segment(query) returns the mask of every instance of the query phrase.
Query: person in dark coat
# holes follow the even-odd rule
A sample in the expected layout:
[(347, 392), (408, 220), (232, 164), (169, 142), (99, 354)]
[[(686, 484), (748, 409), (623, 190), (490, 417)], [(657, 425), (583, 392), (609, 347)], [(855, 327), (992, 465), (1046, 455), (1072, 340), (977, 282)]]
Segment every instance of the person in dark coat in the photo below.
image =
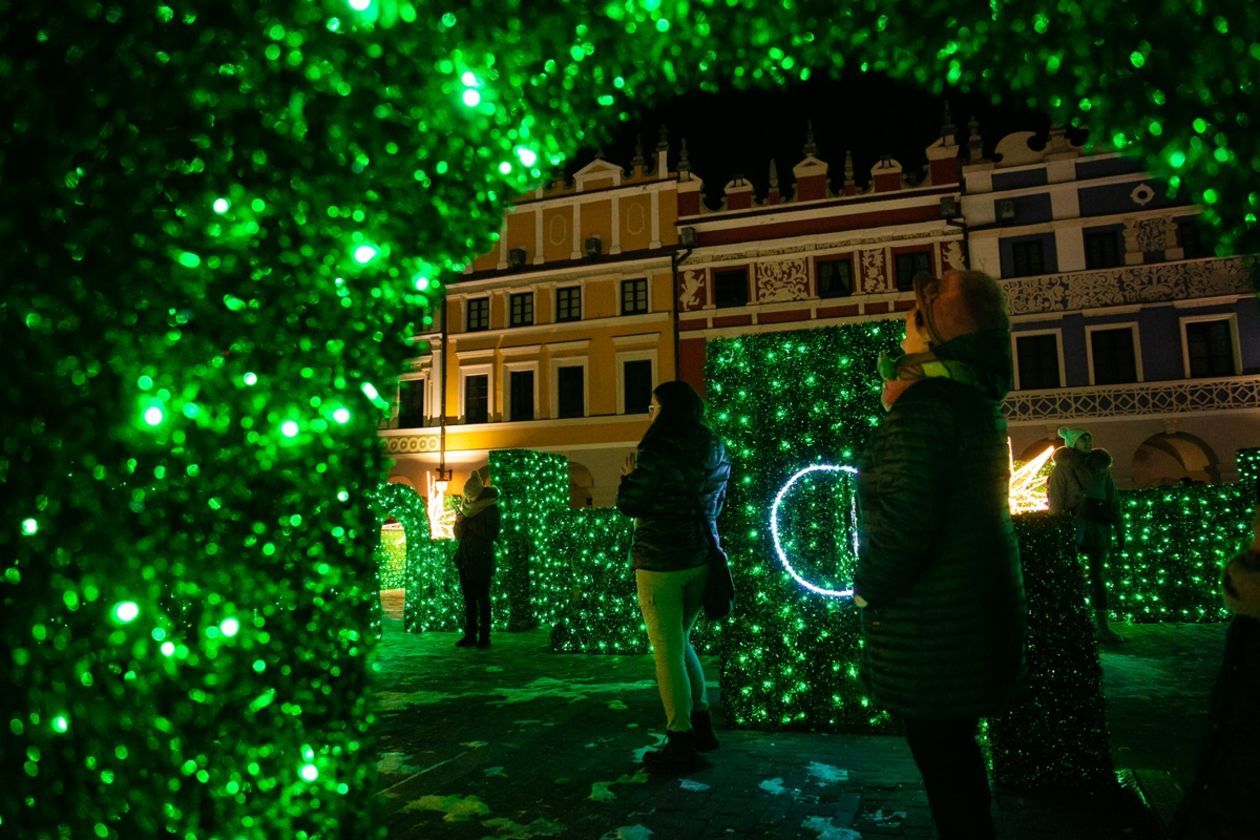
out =
[(680, 772), (698, 767), (698, 753), (719, 747), (708, 706), (704, 672), (688, 636), (702, 606), (712, 540), (717, 541), (716, 518), (722, 510), (730, 467), (724, 445), (703, 423), (703, 403), (693, 388), (680, 380), (663, 383), (654, 390), (649, 410), (652, 420), (640, 443), (624, 465), (616, 505), (621, 512), (636, 518), (631, 555), (639, 601), (653, 653), (658, 686), (666, 716), (666, 742), (661, 749), (644, 754), (644, 765), (652, 772)]
[(455, 646), (486, 648), (490, 647), (491, 619), (490, 591), (495, 565), (494, 541), (500, 532), (500, 515), (497, 490), (485, 483), (485, 479), (479, 471), (474, 471), (465, 483), (461, 507), (455, 516), (454, 533), (459, 542), (454, 558), (459, 574), (460, 584), (465, 606), (465, 623), (463, 635)]
[(1169, 833), (1169, 840), (1253, 840), (1260, 837), (1260, 508), (1256, 508), (1251, 549), (1238, 556), (1224, 569), (1223, 588), (1226, 605), (1234, 614), (1227, 632), (1224, 657), (1210, 700), (1209, 729), (1198, 759), (1194, 780), (1185, 795)]
[(1016, 538), (1009, 511), (1007, 432), (1000, 404), (1012, 381), (1009, 326), (1003, 292), (994, 280), (981, 272), (950, 271), (938, 280), (921, 273), (915, 280), (916, 306), (907, 316), (930, 337), (928, 352), (880, 362), (884, 378), (917, 379), (897, 395), (871, 441), (858, 471), (859, 550), (854, 579), (854, 602), (861, 609), (864, 677), (875, 700), (899, 718), (923, 780), (935, 824), (942, 840), (994, 838), (986, 769), (975, 737), (979, 718), (1001, 712), (1020, 686), (1023, 669), (1026, 604)]
[(1112, 457), (1106, 450), (1092, 448), (1092, 435), (1088, 431), (1064, 427), (1057, 432), (1066, 444), (1056, 449), (1052, 456), (1053, 468), (1047, 483), (1048, 502), (1051, 512), (1072, 514), (1074, 522), (1076, 542), (1079, 552), (1085, 555), (1088, 561), (1092, 605), (1095, 613), (1099, 641), (1113, 644), (1122, 642), (1123, 638), (1110, 628), (1108, 621), (1108, 602), (1105, 573), (1113, 532), (1119, 545), (1123, 546), (1124, 537), (1116, 487), (1111, 475)]

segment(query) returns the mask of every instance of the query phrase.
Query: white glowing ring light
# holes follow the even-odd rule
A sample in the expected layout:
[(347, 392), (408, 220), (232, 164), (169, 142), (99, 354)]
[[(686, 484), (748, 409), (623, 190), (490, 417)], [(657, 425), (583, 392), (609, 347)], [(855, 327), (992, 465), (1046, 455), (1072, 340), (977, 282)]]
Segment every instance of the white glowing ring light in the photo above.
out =
[[(801, 576), (794, 568), (788, 559), (779, 537), (778, 518), (779, 507), (784, 497), (798, 480), (809, 473), (821, 471), (830, 472), (844, 472), (856, 477), (858, 472), (856, 468), (845, 465), (814, 465), (805, 468), (792, 475), (778, 492), (772, 506), (770, 518), (771, 535), (776, 553), (785, 570), (800, 585), (810, 591), (827, 597), (848, 598), (853, 596), (853, 589), (835, 590), (824, 588), (810, 582)], [(854, 557), (857, 556), (858, 545), (856, 515), (856, 501), (850, 511), (852, 528)]]

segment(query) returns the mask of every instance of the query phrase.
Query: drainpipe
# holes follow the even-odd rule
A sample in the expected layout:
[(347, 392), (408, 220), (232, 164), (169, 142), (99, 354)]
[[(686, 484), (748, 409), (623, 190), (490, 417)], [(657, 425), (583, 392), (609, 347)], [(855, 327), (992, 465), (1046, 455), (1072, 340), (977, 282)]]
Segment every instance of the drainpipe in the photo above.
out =
[(441, 345), (439, 417), (440, 431), (440, 456), (438, 474), (438, 481), (450, 481), (450, 472), (446, 469), (445, 460), (447, 413), (447, 367), (449, 354), (447, 312), (447, 300), (444, 294), (441, 301)]

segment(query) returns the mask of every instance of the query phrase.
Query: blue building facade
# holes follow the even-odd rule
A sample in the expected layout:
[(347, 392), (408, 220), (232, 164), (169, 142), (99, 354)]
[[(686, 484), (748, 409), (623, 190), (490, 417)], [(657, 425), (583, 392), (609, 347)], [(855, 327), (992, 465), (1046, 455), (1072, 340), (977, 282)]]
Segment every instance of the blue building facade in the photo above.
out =
[(1085, 427), (1115, 458), (1113, 473), (1121, 486), (1140, 487), (1187, 481), (1228, 481), (1236, 478), (1235, 450), (1260, 444), (1260, 310), (1253, 291), (1251, 259), (1214, 256), (1210, 228), (1199, 221), (1200, 208), (1174, 196), (1166, 183), (1148, 176), (1131, 160), (1115, 154), (1084, 154), (1058, 129), (1041, 145), (1030, 131), (1009, 135), (999, 142), (991, 160), (980, 156), (980, 137), (971, 137), (969, 162), (963, 167), (962, 215), (966, 226), (969, 264), (1001, 278), (1011, 304), (1016, 390), (1005, 404), (1015, 457), (1028, 458), (1055, 441), (1059, 426)]

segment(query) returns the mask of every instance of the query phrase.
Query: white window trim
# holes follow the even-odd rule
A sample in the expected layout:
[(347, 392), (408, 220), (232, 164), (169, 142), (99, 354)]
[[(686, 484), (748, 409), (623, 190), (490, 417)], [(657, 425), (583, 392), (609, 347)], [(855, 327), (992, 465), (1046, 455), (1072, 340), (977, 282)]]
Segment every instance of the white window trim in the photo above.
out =
[(590, 399), (589, 360), (588, 356), (565, 356), (550, 359), (549, 369), (550, 377), (549, 397), (550, 419), (559, 419), (559, 403), (558, 370), (562, 367), (581, 367), (583, 371), (583, 417), (590, 417), (589, 403)]
[[(510, 329), (518, 329), (523, 327), (534, 326), (538, 324), (538, 305), (537, 293), (532, 287), (523, 289), (509, 289), (505, 291), (505, 315), (506, 327)], [(512, 324), (512, 299), (514, 295), (530, 294), (532, 298), (532, 321), (528, 324)]]
[(428, 375), (430, 370), (426, 369), (422, 372), (405, 374), (400, 377), (395, 404), (395, 417), (399, 422), (399, 427), (401, 428), (401, 393), (404, 382), (417, 381), (424, 383), (422, 387), (424, 395), (424, 408), (422, 420), (426, 426), (434, 419), (432, 395), (432, 378)]
[[(653, 313), (653, 289), (652, 276), (647, 273), (623, 274), (617, 278), (617, 311), (619, 317), (632, 317), (636, 315), (644, 315)], [(623, 294), (623, 282), (640, 279), (646, 283), (647, 308), (645, 312), (628, 315), (622, 312)]]
[(559, 284), (555, 287), (552, 301), (553, 305), (553, 323), (559, 324), (570, 323), (577, 323), (573, 320), (563, 321), (559, 320), (559, 294), (562, 289), (578, 288), (579, 292), (579, 316), (577, 321), (585, 321), (585, 310), (587, 294), (585, 294), (584, 283), (577, 283)]
[(466, 407), (466, 379), (471, 376), (487, 376), (487, 396), (488, 402), (487, 415), (487, 422), (495, 422), (497, 418), (495, 402), (495, 372), (493, 363), (471, 365), (460, 365), (457, 411), (457, 416), (459, 424), (467, 424)]
[(616, 384), (617, 414), (622, 415), (626, 414), (624, 387), (625, 382), (624, 371), (624, 362), (648, 360), (651, 364), (651, 382), (658, 382), (659, 369), (658, 352), (656, 348), (641, 350), (616, 352)]
[[(485, 332), (494, 328), (493, 319), (493, 308), (490, 293), (466, 297), (462, 299), (464, 332), (468, 333), (473, 332)], [(487, 314), (487, 328), (480, 330), (474, 330), (470, 329), (471, 300), (486, 300)]]
[(1066, 375), (1062, 333), (1062, 329), (1045, 329), (1043, 330), (1035, 330), (1012, 332), (1011, 337), (1012, 358), (1014, 362), (1015, 391), (1024, 390), (1019, 378), (1018, 338), (1046, 335), (1051, 335), (1055, 336), (1058, 359), (1059, 387), (1066, 387)]
[[(539, 419), (540, 411), (539, 395), (540, 383), (539, 363), (537, 360), (503, 363), (502, 389), (501, 404), (503, 408), (503, 415), (505, 419), (512, 417), (511, 393), (511, 373), (529, 371), (533, 373), (533, 397), (534, 419)], [(512, 421), (508, 422), (526, 422), (524, 421)]]
[(1187, 324), (1217, 321), (1228, 321), (1233, 353), (1233, 371), (1231, 375), (1238, 376), (1242, 368), (1242, 362), (1236, 313), (1217, 313), (1191, 316), (1183, 316), (1179, 318), (1179, 327), (1183, 360), (1183, 371), (1185, 379), (1192, 379), (1188, 345)]
[(1144, 376), (1141, 352), (1140, 327), (1136, 321), (1126, 322), (1105, 323), (1086, 325), (1085, 330), (1085, 340), (1089, 382), (1091, 386), (1097, 384), (1095, 380), (1094, 354), (1092, 342), (1092, 334), (1099, 331), (1116, 330), (1129, 328), (1134, 352), (1136, 382), (1144, 382)]

